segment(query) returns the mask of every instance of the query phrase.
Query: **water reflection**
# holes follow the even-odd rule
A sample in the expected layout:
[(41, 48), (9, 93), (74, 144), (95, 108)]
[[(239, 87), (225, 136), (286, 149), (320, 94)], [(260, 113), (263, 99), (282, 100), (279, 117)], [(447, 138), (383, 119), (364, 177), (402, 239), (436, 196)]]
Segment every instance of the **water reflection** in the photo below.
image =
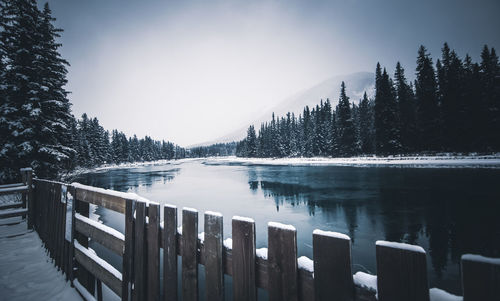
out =
[[(370, 228), (359, 228), (366, 224), (371, 227), (382, 226), (384, 239), (422, 245), (427, 249), (436, 278), (442, 278), (443, 272), (452, 264), (458, 265), (461, 255), (465, 253), (479, 253), (487, 256), (500, 257), (500, 219), (496, 216), (500, 210), (500, 191), (497, 184), (499, 177), (498, 171), (406, 169), (382, 168), (305, 167), (285, 168), (265, 167), (250, 167), (248, 172), (249, 188), (253, 191), (262, 190), (264, 197), (274, 200), (277, 212), (281, 206), (288, 205), (293, 207), (306, 204), (309, 215), (314, 216), (319, 212), (329, 220), (337, 218), (341, 212), (355, 249), (357, 233), (370, 233)], [(361, 219), (369, 222), (361, 223)]]
[(78, 176), (73, 180), (84, 183), (87, 185), (120, 191), (127, 191), (134, 187), (150, 187), (156, 183), (160, 183), (165, 184), (173, 180), (180, 172), (181, 168), (160, 169), (157, 167), (143, 167), (139, 168), (135, 168), (118, 170), (107, 170), (102, 172), (83, 174)]

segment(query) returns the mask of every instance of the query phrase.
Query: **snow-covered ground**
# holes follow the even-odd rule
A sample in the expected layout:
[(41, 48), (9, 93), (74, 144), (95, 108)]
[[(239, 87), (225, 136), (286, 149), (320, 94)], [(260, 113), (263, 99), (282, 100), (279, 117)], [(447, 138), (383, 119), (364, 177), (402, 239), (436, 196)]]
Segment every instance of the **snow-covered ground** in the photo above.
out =
[(75, 176), (81, 174), (92, 172), (97, 172), (104, 171), (112, 169), (125, 169), (145, 166), (168, 165), (177, 165), (188, 162), (201, 160), (198, 158), (184, 158), (186, 159), (168, 160), (162, 160), (139, 162), (128, 163), (114, 164), (105, 164), (97, 167), (87, 168), (77, 168), (71, 172), (63, 175), (63, 179), (67, 179)]
[(75, 289), (70, 287), (70, 282), (66, 282), (66, 277), (55, 267), (52, 261), (46, 252), (38, 235), (35, 231), (27, 231), (25, 222), (8, 226), (4, 224), (15, 222), (19, 220), (19, 217), (2, 220), (0, 226), (0, 299), (12, 301), (17, 300), (83, 300)]
[(500, 168), (500, 153), (493, 155), (486, 155), (482, 156), (476, 155), (450, 155), (428, 156), (400, 156), (376, 157), (329, 158), (324, 157), (302, 158), (244, 158), (231, 156), (229, 157), (212, 157), (204, 159), (203, 163), (209, 165), (237, 164), (244, 165), (270, 165), (293, 166), (357, 166), (361, 167), (372, 166), (403, 167), (428, 168)]

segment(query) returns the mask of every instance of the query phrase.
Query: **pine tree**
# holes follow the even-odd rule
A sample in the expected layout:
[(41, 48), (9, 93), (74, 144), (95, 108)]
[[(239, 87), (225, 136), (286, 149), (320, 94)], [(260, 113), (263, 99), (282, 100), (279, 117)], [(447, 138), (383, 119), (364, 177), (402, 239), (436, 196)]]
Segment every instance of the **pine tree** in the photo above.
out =
[(494, 48), (492, 48), (490, 52), (486, 44), (481, 53), (480, 73), (481, 85), (481, 101), (483, 120), (484, 120), (481, 133), (483, 133), (482, 149), (487, 151), (500, 150), (500, 143), (498, 137), (498, 133), (500, 133), (500, 69), (498, 57)]
[(247, 132), (246, 145), (247, 150), (246, 152), (246, 156), (249, 157), (257, 157), (257, 151), (258, 147), (257, 146), (257, 139), (254, 127), (253, 125), (250, 125)]
[(456, 53), (450, 49), (446, 42), (442, 49), (442, 58), (437, 63), (438, 95), (441, 106), (441, 113), (443, 137), (442, 141), (443, 149), (450, 151), (462, 150), (464, 146), (463, 137), (464, 116), (463, 112), (464, 100), (463, 66), (462, 62)]
[(402, 150), (408, 152), (414, 151), (416, 147), (415, 134), (416, 136), (416, 109), (413, 91), (409, 84), (408, 84), (404, 73), (404, 69), (398, 61), (397, 63), (394, 77), (398, 108), (399, 106), (400, 129), (400, 134)]
[(436, 84), (435, 71), (430, 56), (424, 46), (420, 46), (418, 51), (415, 87), (417, 104), (417, 124), (419, 133), (418, 150), (425, 151), (435, 151), (439, 150), (440, 140), (441, 136), (439, 118), (439, 109), (436, 88)]
[(375, 131), (376, 135), (375, 139), (376, 143), (376, 153), (383, 155), (391, 154), (399, 152), (401, 148), (399, 128), (400, 127), (398, 111), (399, 111), (398, 105), (396, 101), (396, 96), (392, 81), (389, 77), (385, 68), (382, 73), (381, 70), (380, 64), (377, 64), (376, 73), (376, 84), (375, 105), (374, 109), (375, 117)]
[(339, 102), (336, 109), (337, 117), (336, 121), (337, 123), (337, 132), (339, 151), (339, 155), (343, 157), (347, 157), (355, 155), (355, 134), (354, 123), (352, 118), (350, 102), (349, 101), (349, 97), (347, 97), (345, 83), (342, 81)]
[(373, 126), (373, 109), (365, 91), (363, 98), (360, 102), (359, 111), (359, 131), (360, 149), (361, 153), (366, 154), (373, 154), (375, 151), (374, 147)]

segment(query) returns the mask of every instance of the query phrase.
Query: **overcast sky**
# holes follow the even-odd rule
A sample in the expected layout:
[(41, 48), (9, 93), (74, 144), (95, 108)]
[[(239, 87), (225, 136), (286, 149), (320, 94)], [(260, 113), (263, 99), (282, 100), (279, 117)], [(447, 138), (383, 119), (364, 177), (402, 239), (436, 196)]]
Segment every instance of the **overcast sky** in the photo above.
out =
[(215, 139), (249, 122), (266, 108), (303, 89), (311, 86), (331, 76), (361, 71), (373, 71), (378, 60), (392, 72), (397, 61), (401, 61), (410, 78), (414, 76), (416, 53), (419, 45), (424, 44), (430, 51), (434, 59), (439, 56), (444, 40), (463, 57), (468, 52), (477, 61), (483, 44), (498, 48), (500, 44), (500, 0), (461, 1), (457, 0), (412, 0), (264, 1), (201, 1), (49, 0), (57, 25), (65, 30), (61, 39), (63, 57), (71, 63), (68, 78), (74, 115), (79, 116), (84, 112), (97, 117), (105, 128), (122, 130), (128, 135), (135, 133), (139, 136), (149, 135), (156, 139), (167, 139), (184, 146)]

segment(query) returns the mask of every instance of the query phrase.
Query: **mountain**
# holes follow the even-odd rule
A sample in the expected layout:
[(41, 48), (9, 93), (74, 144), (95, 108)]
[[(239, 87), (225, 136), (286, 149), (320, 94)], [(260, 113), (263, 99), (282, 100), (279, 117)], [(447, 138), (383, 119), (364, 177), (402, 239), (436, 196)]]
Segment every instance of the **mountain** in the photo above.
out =
[(374, 95), (374, 85), (375, 77), (374, 73), (368, 72), (360, 72), (350, 74), (331, 77), (320, 83), (312, 87), (299, 92), (285, 99), (272, 108), (255, 120), (249, 121), (247, 125), (217, 139), (196, 145), (190, 147), (210, 145), (216, 143), (223, 143), (242, 140), (245, 136), (249, 125), (253, 124), (257, 130), (260, 128), (260, 124), (272, 119), (273, 111), (277, 117), (283, 116), (288, 112), (293, 112), (297, 116), (302, 113), (305, 106), (314, 107), (322, 100), (330, 99), (333, 109), (336, 106), (339, 98), (341, 82), (344, 81), (346, 85), (347, 94), (352, 102), (358, 103), (362, 97), (365, 90), (370, 98)]

